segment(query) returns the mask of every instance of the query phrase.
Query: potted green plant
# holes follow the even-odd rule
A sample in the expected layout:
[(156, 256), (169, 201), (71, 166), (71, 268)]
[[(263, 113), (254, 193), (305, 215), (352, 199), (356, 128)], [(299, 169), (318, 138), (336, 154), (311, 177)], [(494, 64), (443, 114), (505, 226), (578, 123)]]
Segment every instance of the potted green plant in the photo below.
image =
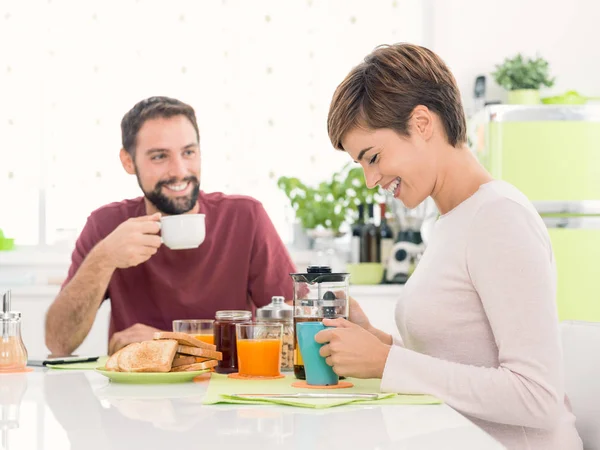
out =
[(546, 60), (538, 56), (534, 59), (525, 57), (520, 53), (511, 58), (506, 58), (502, 64), (496, 65), (496, 69), (492, 74), (496, 82), (502, 87), (509, 91), (508, 100), (510, 104), (540, 104), (540, 99), (539, 89), (543, 86), (548, 87), (553, 87), (555, 79), (550, 77), (549, 64)]
[(335, 237), (343, 234), (341, 229), (344, 224), (350, 224), (355, 220), (358, 209), (358, 204), (375, 202), (381, 200), (381, 195), (377, 189), (370, 189), (366, 187), (363, 172), (360, 167), (351, 167), (351, 163), (347, 163), (340, 171), (334, 173), (330, 179), (322, 182), (315, 186), (310, 186), (302, 182), (299, 178), (281, 176), (277, 181), (278, 186), (287, 196), (294, 211), (304, 230), (308, 231), (320, 229), (329, 230)]

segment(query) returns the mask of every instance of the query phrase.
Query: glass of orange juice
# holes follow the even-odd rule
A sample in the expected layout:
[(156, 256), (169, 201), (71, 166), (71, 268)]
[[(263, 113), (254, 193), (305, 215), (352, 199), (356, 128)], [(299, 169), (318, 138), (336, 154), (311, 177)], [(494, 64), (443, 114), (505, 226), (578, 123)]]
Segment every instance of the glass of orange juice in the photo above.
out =
[(244, 376), (271, 377), (280, 375), (281, 359), (281, 351), (283, 331), (283, 325), (279, 323), (277, 324), (236, 324), (236, 329), (238, 364), (239, 374)]
[(208, 319), (197, 319), (195, 320), (174, 320), (172, 323), (173, 332), (179, 332), (192, 335), (197, 339), (210, 344), (214, 345), (214, 337), (213, 328), (214, 320)]

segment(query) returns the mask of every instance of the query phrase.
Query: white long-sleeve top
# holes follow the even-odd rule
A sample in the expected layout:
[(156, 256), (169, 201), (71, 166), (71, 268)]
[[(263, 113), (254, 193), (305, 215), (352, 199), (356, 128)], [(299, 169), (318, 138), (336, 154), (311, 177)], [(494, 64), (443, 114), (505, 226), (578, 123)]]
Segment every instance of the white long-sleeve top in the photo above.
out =
[(492, 181), (481, 186), (475, 194), (438, 219), (431, 239), (415, 271), (407, 283), (396, 309), (396, 320), (402, 341), (393, 345), (386, 362), (381, 388), (387, 392), (425, 393), (433, 395), (464, 415), (510, 449), (553, 450), (577, 450), (583, 448), (564, 391), (562, 359), (556, 303), (556, 270), (549, 234), (541, 218), (527, 198), (513, 186), (503, 181)]

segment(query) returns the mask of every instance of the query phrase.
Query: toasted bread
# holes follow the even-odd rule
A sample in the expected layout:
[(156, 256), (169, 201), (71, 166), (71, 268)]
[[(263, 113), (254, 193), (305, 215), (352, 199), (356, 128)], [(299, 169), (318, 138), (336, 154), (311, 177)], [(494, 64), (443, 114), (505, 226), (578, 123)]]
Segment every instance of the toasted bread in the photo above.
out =
[(119, 371), (118, 360), (119, 355), (123, 348), (121, 348), (121, 349), (111, 355), (105, 364), (105, 369), (108, 371)]
[(171, 368), (171, 372), (193, 371), (200, 370), (208, 369), (216, 366), (219, 363), (215, 360), (208, 360), (204, 362), (185, 365)]
[(120, 353), (118, 357), (118, 363), (120, 371), (127, 372), (170, 372), (172, 364), (177, 348), (177, 341), (173, 340), (150, 340), (139, 343), (132, 343), (125, 347)]
[(222, 360), (222, 353), (216, 351), (200, 348), (183, 345), (179, 345), (177, 349), (179, 353), (187, 355), (191, 355), (200, 357), (214, 359), (218, 360)]
[(216, 350), (216, 346), (199, 340), (188, 334), (179, 332), (155, 332), (153, 336), (154, 340), (168, 339), (172, 339), (177, 340), (179, 344), (184, 345), (201, 348), (209, 350)]
[[(172, 364), (172, 368), (184, 365), (188, 365), (197, 362), (195, 356), (182, 355), (180, 356), (176, 356), (173, 360)], [(179, 355), (181, 354), (176, 354)]]
[(211, 358), (195, 357), (195, 363), (199, 363), (207, 361), (209, 361), (214, 360)]

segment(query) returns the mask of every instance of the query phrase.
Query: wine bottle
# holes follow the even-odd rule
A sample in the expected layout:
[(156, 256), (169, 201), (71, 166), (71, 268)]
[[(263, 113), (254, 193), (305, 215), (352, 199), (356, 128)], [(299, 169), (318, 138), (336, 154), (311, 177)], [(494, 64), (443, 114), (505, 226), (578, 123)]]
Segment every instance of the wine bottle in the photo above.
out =
[(359, 203), (358, 208), (358, 217), (357, 221), (353, 224), (352, 229), (351, 248), (350, 263), (357, 263), (361, 262), (361, 237), (362, 229), (365, 223), (364, 218), (364, 205)]
[(381, 216), (381, 220), (379, 229), (380, 233), (380, 248), (381, 262), (386, 270), (388, 262), (394, 243), (394, 233), (392, 229), (388, 223), (388, 219), (386, 215), (386, 204), (381, 202), (380, 206)]
[(374, 212), (374, 205), (371, 203), (368, 204), (368, 218), (362, 230), (361, 237), (361, 255), (360, 262), (381, 262), (380, 251), (380, 241), (379, 228), (375, 225)]

